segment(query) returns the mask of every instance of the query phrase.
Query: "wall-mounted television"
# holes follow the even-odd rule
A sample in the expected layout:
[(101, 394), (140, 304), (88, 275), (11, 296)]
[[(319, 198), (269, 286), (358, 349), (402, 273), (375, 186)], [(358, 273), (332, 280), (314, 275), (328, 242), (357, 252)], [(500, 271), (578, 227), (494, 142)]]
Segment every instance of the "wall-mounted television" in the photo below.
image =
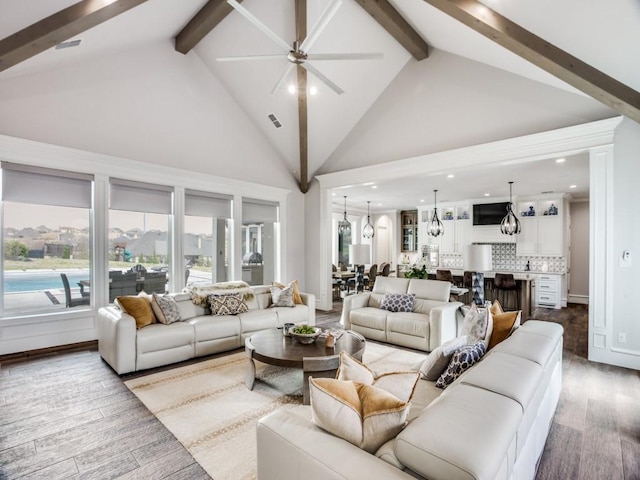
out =
[(476, 204), (473, 205), (473, 225), (499, 225), (502, 219), (507, 213), (506, 209), (509, 202), (500, 202), (498, 203)]

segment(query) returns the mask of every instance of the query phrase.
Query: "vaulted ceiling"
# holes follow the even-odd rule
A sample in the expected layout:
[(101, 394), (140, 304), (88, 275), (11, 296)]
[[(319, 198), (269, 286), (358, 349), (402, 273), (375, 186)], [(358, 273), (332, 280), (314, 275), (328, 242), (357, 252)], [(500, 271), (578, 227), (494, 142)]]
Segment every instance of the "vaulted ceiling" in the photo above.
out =
[[(283, 85), (307, 83), (318, 91), (313, 95), (293, 95), (285, 88), (271, 92), (290, 64), (284, 55), (266, 60), (227, 62), (217, 61), (222, 57), (281, 54), (282, 48), (223, 0), (125, 0), (113, 1), (83, 0), (0, 0), (0, 80), (93, 59), (112, 52), (160, 42), (182, 54), (198, 56), (214, 76), (221, 82), (254, 125), (279, 154), (288, 171), (298, 179), (303, 193), (313, 175), (338, 168), (329, 160), (389, 86), (410, 63), (429, 62), (426, 49), (444, 51), (549, 85), (572, 95), (589, 95), (618, 113), (640, 122), (640, 71), (637, 67), (637, 47), (640, 43), (640, 4), (634, 0), (619, 0), (614, 10), (602, 2), (542, 0), (535, 2), (524, 0), (349, 0), (343, 0), (311, 48), (309, 54), (381, 53), (384, 58), (365, 60), (323, 60), (310, 63), (345, 92), (340, 95), (299, 66), (291, 70)], [(244, 0), (241, 5), (287, 44), (303, 39), (330, 4), (331, 0)], [(52, 46), (75, 38), (83, 40), (79, 47), (56, 51)], [(282, 126), (276, 129), (269, 115), (274, 115)], [(596, 104), (593, 115), (601, 117), (602, 107)]]

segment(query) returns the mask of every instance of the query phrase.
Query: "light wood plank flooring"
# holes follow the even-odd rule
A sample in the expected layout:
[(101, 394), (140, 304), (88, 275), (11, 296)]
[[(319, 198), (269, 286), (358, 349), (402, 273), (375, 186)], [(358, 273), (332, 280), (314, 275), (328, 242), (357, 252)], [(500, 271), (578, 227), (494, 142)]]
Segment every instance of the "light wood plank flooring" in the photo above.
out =
[[(93, 346), (25, 358), (3, 359), (0, 363), (0, 479), (68, 479), (159, 478), (196, 480), (209, 478), (183, 447), (122, 383), (133, 375), (118, 377), (102, 360)], [(587, 308), (572, 304), (568, 309), (556, 310), (538, 309), (533, 317), (560, 323), (565, 327), (564, 384), (561, 399), (537, 475), (537, 479), (640, 479), (640, 372), (587, 362)], [(317, 312), (318, 324), (334, 325), (339, 319), (341, 304), (337, 301), (332, 312)]]

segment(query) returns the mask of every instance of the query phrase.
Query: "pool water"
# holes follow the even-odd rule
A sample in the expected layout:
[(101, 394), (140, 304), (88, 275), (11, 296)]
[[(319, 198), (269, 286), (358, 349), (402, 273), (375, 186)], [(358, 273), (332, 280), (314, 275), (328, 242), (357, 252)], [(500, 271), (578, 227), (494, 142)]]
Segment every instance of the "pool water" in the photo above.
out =
[[(4, 292), (8, 293), (36, 291), (58, 289), (64, 289), (62, 280), (59, 272), (6, 272), (4, 278)], [(89, 269), (84, 271), (62, 272), (66, 274), (71, 288), (77, 288), (79, 280), (88, 280), (90, 277)]]

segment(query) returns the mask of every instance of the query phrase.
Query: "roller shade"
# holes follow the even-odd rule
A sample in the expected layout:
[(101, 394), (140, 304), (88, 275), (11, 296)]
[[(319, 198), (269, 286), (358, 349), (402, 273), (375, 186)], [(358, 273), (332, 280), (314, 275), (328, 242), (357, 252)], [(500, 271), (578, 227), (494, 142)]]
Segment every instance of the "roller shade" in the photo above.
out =
[(243, 224), (252, 223), (278, 222), (278, 204), (274, 202), (263, 201), (250, 199), (243, 199), (242, 207), (243, 217)]
[(11, 202), (44, 205), (84, 208), (92, 208), (92, 186), (93, 176), (70, 172), (20, 165), (6, 162), (2, 162), (2, 200)]
[(187, 190), (185, 193), (185, 214), (188, 215), (226, 219), (231, 219), (231, 197), (227, 196), (204, 192), (200, 192)]
[(166, 214), (172, 214), (172, 195), (173, 191), (172, 187), (162, 186), (116, 179), (110, 181), (110, 209), (140, 212)]

